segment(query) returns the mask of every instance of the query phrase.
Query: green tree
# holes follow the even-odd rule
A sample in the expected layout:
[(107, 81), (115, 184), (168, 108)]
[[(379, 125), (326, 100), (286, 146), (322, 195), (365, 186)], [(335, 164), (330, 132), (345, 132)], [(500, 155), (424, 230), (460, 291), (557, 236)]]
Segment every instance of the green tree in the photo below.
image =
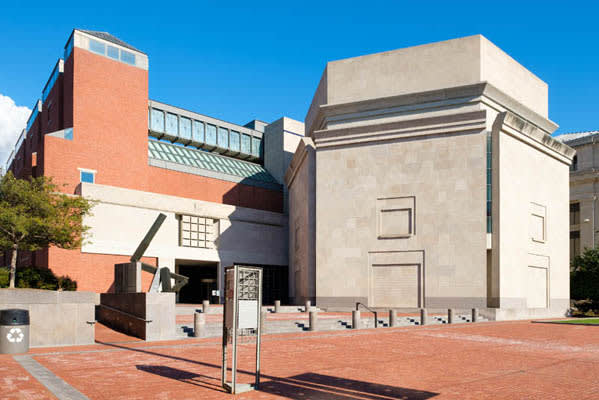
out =
[(571, 267), (571, 298), (575, 300), (590, 300), (594, 303), (599, 302), (599, 248), (589, 249), (587, 248), (581, 255), (577, 256), (572, 260)]
[(0, 182), (0, 248), (5, 251), (10, 251), (12, 255), (11, 259), (9, 287), (14, 289), (15, 283), (17, 256), (18, 251), (33, 251), (52, 246), (68, 249), (79, 248), (86, 238), (89, 227), (83, 224), (83, 217), (90, 212), (93, 202), (80, 196), (69, 195), (58, 192), (58, 188), (50, 178), (43, 177), (26, 179), (18, 179), (9, 171)]

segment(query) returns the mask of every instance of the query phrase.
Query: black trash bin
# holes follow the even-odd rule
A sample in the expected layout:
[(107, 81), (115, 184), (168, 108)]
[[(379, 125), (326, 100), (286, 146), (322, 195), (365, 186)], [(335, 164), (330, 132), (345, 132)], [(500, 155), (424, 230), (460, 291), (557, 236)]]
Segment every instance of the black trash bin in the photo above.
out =
[(26, 353), (29, 349), (30, 333), (29, 331), (30, 327), (29, 311), (22, 309), (7, 309), (3, 310), (0, 310), (0, 354)]

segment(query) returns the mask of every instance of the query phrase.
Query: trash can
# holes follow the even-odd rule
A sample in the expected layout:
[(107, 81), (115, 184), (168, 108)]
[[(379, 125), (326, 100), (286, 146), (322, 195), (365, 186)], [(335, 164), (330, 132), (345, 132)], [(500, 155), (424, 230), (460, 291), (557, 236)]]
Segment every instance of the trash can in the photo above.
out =
[(30, 335), (29, 334), (30, 324), (29, 311), (22, 309), (7, 309), (3, 310), (0, 310), (0, 354), (5, 354), (24, 353), (28, 352), (29, 348)]

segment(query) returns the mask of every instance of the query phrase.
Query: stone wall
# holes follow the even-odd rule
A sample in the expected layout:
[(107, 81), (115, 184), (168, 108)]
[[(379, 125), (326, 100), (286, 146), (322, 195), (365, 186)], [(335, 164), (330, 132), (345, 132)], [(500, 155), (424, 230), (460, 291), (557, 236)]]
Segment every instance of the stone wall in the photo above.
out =
[(97, 300), (97, 293), (87, 292), (54, 291), (34, 289), (0, 289), (0, 309), (16, 308), (29, 310), (30, 318), (30, 347), (36, 347), (93, 344), (95, 337), (94, 324), (95, 320), (94, 311)]

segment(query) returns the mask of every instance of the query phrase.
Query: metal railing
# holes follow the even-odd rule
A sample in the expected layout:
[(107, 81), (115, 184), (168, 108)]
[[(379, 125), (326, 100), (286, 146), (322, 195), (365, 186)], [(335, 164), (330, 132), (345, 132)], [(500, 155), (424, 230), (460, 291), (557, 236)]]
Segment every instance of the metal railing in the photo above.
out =
[(356, 311), (359, 311), (359, 307), (361, 306), (366, 309), (370, 312), (374, 314), (374, 327), (377, 328), (378, 326), (378, 313), (362, 303), (358, 302), (356, 304)]

